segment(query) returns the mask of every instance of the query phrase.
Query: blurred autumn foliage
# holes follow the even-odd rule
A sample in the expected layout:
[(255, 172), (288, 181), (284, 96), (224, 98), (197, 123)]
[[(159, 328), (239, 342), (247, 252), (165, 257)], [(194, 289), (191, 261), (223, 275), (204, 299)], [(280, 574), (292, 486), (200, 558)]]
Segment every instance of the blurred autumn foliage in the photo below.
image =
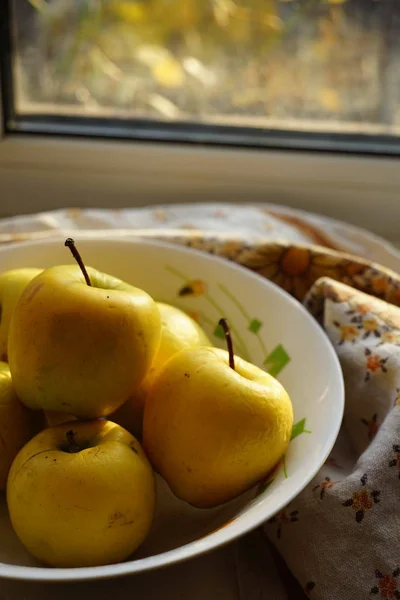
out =
[(263, 125), (266, 118), (279, 121), (304, 120), (336, 123), (375, 124), (393, 128), (400, 124), (400, 51), (400, 0), (14, 0), (17, 50), (17, 102), (21, 111), (27, 106), (56, 104), (73, 107), (91, 115), (102, 108), (114, 115), (125, 114), (155, 118)]

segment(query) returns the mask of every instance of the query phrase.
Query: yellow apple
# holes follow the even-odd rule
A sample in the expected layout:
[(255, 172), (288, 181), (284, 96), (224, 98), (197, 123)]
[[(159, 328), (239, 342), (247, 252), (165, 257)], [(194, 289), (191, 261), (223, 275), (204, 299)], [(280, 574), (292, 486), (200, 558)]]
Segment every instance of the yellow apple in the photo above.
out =
[(31, 280), (39, 274), (42, 270), (37, 268), (21, 268), (6, 271), (0, 274), (0, 360), (6, 361), (8, 357), (8, 335), (11, 316), (18, 300), (26, 286)]
[(82, 418), (95, 418), (108, 415), (121, 406), (134, 392), (149, 369), (159, 347), (161, 335), (161, 318), (156, 303), (148, 294), (111, 276), (90, 268), (82, 272), (78, 265), (50, 267), (36, 277), (25, 289), (16, 306), (11, 320), (9, 336), (9, 363), (18, 397), (28, 407), (38, 410), (63, 412)]
[(6, 486), (7, 477), (12, 463), (20, 449), (38, 432), (42, 425), (42, 420), (41, 415), (34, 413), (22, 405), (18, 399), (13, 388), (11, 376), (8, 364), (4, 362), (0, 362), (0, 490), (4, 490)]
[(224, 350), (213, 348), (189, 348), (176, 353), (166, 364), (153, 384), (145, 405), (143, 428), (143, 441), (144, 447), (154, 467), (166, 481), (176, 496), (198, 508), (210, 508), (226, 502), (236, 497), (262, 479), (281, 459), (290, 441), (293, 418), (291, 401), (283, 386), (274, 378), (259, 368), (235, 356), (233, 369), (230, 365), (230, 355)]
[(128, 401), (109, 417), (112, 421), (117, 422), (137, 436), (141, 437), (144, 406), (150, 389), (159, 371), (170, 358), (179, 351), (188, 347), (211, 346), (210, 340), (197, 322), (183, 311), (169, 304), (157, 302), (160, 311), (162, 326), (160, 347), (149, 371)]
[(155, 481), (152, 469), (140, 445), (134, 437), (118, 425), (104, 419), (85, 422), (72, 422), (43, 430), (26, 445), (17, 456), (10, 471), (7, 486), (7, 501), (12, 524), (17, 535), (28, 551), (43, 563), (57, 567), (86, 567), (116, 563), (127, 559), (139, 546), (148, 534), (152, 522), (155, 506)]

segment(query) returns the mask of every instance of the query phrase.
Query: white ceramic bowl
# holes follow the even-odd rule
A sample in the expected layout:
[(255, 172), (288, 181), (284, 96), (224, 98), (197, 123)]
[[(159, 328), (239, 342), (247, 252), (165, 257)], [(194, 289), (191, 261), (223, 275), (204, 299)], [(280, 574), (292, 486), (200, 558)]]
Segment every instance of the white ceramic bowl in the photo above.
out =
[[(227, 317), (231, 325), (236, 353), (275, 374), (287, 389), (293, 401), (295, 418), (295, 437), (291, 442), (284, 462), (269, 481), (263, 483), (229, 504), (212, 510), (197, 510), (174, 498), (163, 481), (158, 479), (158, 508), (153, 528), (147, 540), (137, 553), (127, 562), (102, 567), (65, 569), (43, 567), (27, 554), (12, 531), (4, 496), (0, 496), (0, 576), (26, 580), (68, 581), (99, 578), (136, 573), (178, 562), (211, 550), (244, 534), (270, 518), (292, 500), (314, 476), (326, 459), (334, 443), (341, 423), (344, 403), (343, 379), (338, 360), (332, 346), (320, 327), (301, 305), (278, 287), (245, 269), (223, 260), (192, 250), (149, 241), (85, 240), (76, 235), (77, 244), (86, 264), (110, 273), (148, 291), (155, 299), (176, 305), (198, 316), (202, 325), (216, 345), (224, 347), (224, 341), (214, 334), (216, 324), (221, 316)], [(46, 267), (73, 262), (61, 240), (19, 244), (0, 249), (0, 272), (17, 267)], [(202, 282), (195, 285), (198, 294), (179, 295), (180, 289), (193, 281)]]

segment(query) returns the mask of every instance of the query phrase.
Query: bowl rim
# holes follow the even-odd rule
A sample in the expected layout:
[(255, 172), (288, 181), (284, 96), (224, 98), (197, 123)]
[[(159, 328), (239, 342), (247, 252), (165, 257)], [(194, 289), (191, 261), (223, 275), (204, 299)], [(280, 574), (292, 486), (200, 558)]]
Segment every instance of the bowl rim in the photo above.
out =
[[(295, 484), (284, 500), (278, 501), (276, 506), (266, 518), (261, 506), (253, 505), (254, 519), (250, 526), (240, 522), (239, 518), (220, 529), (201, 538), (173, 549), (143, 558), (108, 565), (92, 567), (58, 568), (14, 565), (0, 562), (0, 578), (24, 581), (43, 582), (91, 581), (132, 575), (166, 567), (203, 555), (234, 541), (260, 526), (290, 503), (310, 482), (318, 472), (328, 457), (339, 433), (344, 411), (344, 383), (342, 371), (338, 357), (331, 343), (322, 328), (300, 302), (273, 282), (230, 260), (194, 248), (148, 238), (124, 239), (110, 237), (94, 236), (86, 237), (78, 231), (73, 233), (75, 241), (85, 244), (98, 243), (109, 245), (120, 244), (121, 246), (134, 245), (157, 247), (168, 252), (184, 253), (190, 256), (194, 254), (206, 262), (219, 263), (221, 267), (242, 273), (270, 289), (301, 312), (324, 344), (336, 376), (338, 388), (336, 412), (331, 422), (331, 429), (321, 451), (321, 455), (315, 466), (300, 483)], [(63, 238), (16, 242), (0, 247), (0, 264), (2, 255), (16, 249), (39, 247), (52, 247), (63, 242)]]

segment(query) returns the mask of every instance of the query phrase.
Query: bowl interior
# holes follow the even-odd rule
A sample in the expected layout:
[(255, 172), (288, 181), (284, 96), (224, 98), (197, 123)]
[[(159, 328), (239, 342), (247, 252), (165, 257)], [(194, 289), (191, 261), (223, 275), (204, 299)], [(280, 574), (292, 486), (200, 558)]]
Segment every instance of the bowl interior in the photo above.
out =
[[(158, 508), (152, 531), (140, 550), (126, 563), (86, 569), (54, 569), (42, 567), (26, 553), (13, 532), (8, 518), (4, 495), (0, 500), (0, 576), (30, 579), (71, 580), (110, 576), (141, 571), (178, 561), (211, 549), (248, 531), (271, 517), (299, 493), (324, 462), (337, 436), (343, 414), (343, 380), (338, 360), (326, 336), (302, 306), (279, 288), (246, 270), (223, 260), (195, 251), (151, 241), (81, 240), (77, 237), (80, 251), (86, 264), (109, 273), (146, 290), (157, 300), (176, 305), (198, 319), (216, 346), (225, 347), (217, 322), (224, 315), (230, 322), (236, 354), (271, 372), (283, 383), (292, 398), (295, 420), (292, 439), (284, 461), (267, 480), (229, 504), (210, 510), (197, 510), (176, 499), (162, 480), (158, 478)], [(15, 245), (0, 250), (0, 272), (17, 267), (46, 267), (73, 262), (61, 240)]]

